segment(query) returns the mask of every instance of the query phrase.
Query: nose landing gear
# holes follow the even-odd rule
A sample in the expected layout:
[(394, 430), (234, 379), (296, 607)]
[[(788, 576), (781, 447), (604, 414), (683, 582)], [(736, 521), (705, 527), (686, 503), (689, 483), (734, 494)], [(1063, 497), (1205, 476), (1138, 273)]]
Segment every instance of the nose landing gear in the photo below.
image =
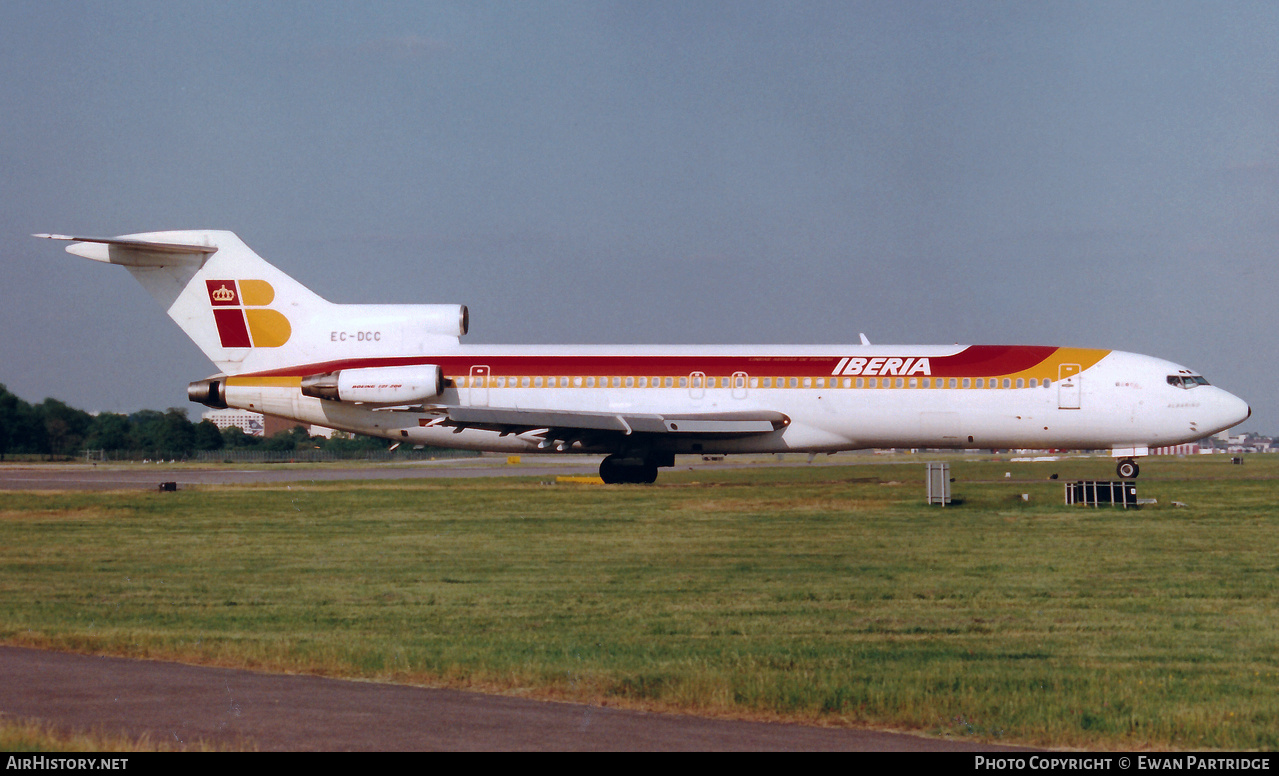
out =
[(1140, 470), (1138, 465), (1132, 458), (1124, 458), (1117, 464), (1116, 471), (1117, 475), (1122, 479), (1133, 479), (1138, 477)]

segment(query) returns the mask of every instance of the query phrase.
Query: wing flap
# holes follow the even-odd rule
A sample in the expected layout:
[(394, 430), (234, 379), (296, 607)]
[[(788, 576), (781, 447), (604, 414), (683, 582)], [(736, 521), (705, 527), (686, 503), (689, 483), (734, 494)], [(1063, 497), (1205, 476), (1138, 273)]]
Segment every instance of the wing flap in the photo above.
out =
[(449, 425), (461, 428), (482, 428), (511, 434), (536, 429), (552, 429), (560, 431), (610, 432), (630, 435), (635, 433), (698, 436), (754, 435), (771, 433), (785, 428), (791, 422), (785, 414), (771, 411), (756, 411), (690, 414), (612, 413), (484, 407), (443, 407)]

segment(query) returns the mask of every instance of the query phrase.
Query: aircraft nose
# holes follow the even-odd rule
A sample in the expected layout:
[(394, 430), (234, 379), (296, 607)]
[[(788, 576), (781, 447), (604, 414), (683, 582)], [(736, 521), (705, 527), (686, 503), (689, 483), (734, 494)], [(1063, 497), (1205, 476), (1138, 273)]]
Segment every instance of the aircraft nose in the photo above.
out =
[(1247, 402), (1223, 390), (1220, 404), (1222, 429), (1233, 427), (1247, 420), (1251, 415), (1251, 409)]

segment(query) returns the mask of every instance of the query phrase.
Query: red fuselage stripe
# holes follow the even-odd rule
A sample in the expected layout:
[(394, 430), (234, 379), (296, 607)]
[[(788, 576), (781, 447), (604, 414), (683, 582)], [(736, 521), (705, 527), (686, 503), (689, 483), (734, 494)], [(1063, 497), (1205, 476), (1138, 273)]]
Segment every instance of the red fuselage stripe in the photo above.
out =
[[(556, 354), (534, 355), (487, 355), (471, 354), (338, 360), (241, 375), (237, 377), (298, 377), (347, 369), (438, 364), (447, 375), (466, 375), (474, 366), (487, 366), (491, 375), (560, 375), (564, 376), (635, 375), (683, 375), (700, 372), (713, 376), (728, 376), (738, 372), (754, 375), (830, 377), (843, 358), (835, 356), (604, 355)], [(996, 376), (1012, 374), (1033, 368), (1053, 355), (1059, 348), (1048, 346), (971, 346), (954, 355), (928, 356), (928, 371), (914, 373), (933, 377)], [(902, 361), (920, 358), (915, 356), (899, 356)]]

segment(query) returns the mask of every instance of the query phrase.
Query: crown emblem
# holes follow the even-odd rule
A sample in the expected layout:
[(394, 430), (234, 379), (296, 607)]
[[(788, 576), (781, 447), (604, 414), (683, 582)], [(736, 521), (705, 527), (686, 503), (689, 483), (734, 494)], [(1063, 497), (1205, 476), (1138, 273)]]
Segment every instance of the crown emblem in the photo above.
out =
[(234, 292), (231, 290), (224, 284), (219, 288), (211, 292), (211, 297), (214, 301), (223, 302), (228, 302), (233, 300), (235, 296)]

